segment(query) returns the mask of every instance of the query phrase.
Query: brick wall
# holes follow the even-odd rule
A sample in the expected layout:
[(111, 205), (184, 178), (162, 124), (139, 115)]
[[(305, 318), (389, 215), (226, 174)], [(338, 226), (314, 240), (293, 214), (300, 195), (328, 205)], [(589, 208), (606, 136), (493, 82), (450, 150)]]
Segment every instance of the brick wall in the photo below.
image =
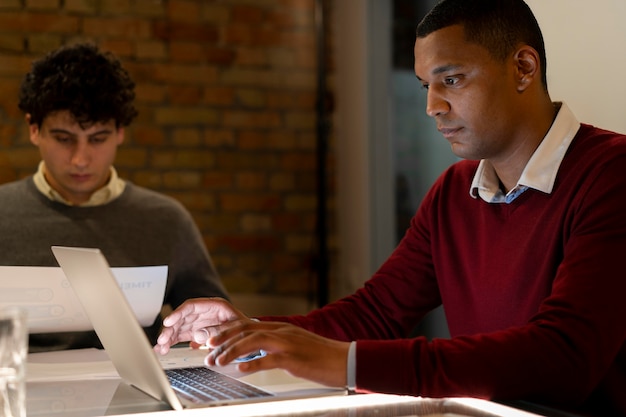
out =
[(127, 142), (120, 148), (116, 166), (122, 176), (136, 183), (175, 197), (190, 210), (205, 237), (205, 242), (229, 291), (306, 296), (315, 290), (315, 274), (312, 266), (315, 250), (316, 165), (316, 75), (315, 0), (0, 0), (0, 183), (31, 175), (39, 160), (37, 149), (29, 143), (25, 123), (16, 103), (21, 76), (30, 69), (31, 60), (64, 43), (82, 39), (91, 40), (118, 55), (137, 83), (137, 100), (140, 116), (127, 132)]

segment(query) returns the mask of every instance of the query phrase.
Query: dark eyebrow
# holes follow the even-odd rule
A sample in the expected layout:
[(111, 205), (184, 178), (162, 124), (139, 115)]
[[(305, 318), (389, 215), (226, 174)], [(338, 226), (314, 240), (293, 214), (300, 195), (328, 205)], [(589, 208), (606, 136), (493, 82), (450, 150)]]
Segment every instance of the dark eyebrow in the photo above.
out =
[[(76, 136), (75, 134), (69, 131), (59, 128), (53, 128), (48, 130), (50, 133), (65, 134), (72, 136)], [(98, 136), (96, 135), (105, 134), (111, 134), (113, 130), (109, 129), (105, 129), (107, 128), (100, 130), (89, 135), (89, 137)]]
[(49, 134), (58, 134), (67, 135), (72, 137), (76, 136), (71, 132), (63, 129), (57, 128), (50, 128), (52, 129), (48, 129)]
[(92, 133), (92, 134), (88, 136), (91, 137), (103, 134), (111, 134), (113, 131), (110, 129), (102, 129), (102, 130)]
[(435, 68), (432, 72), (433, 75), (435, 75), (450, 71), (461, 67), (461, 65), (459, 64), (448, 64), (450, 65), (446, 65)]
[[(434, 69), (431, 73), (432, 75), (436, 75), (450, 71), (454, 70), (463, 66), (459, 64), (449, 64), (447, 65), (443, 65)], [(423, 81), (420, 77), (416, 75), (417, 79), (421, 81)]]

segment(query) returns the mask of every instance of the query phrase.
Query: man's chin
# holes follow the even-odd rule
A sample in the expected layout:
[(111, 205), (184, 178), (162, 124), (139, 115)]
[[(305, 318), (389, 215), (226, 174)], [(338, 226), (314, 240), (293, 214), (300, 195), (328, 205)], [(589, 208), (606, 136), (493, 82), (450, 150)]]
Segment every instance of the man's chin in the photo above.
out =
[(461, 159), (470, 160), (480, 160), (485, 158), (482, 156), (477, 152), (475, 148), (469, 147), (468, 145), (458, 142), (453, 142), (449, 145), (451, 145), (451, 150), (454, 155)]
[(472, 158), (468, 156), (468, 153), (466, 148), (461, 144), (457, 142), (453, 142), (450, 146), (452, 153), (459, 158), (464, 159), (472, 159)]

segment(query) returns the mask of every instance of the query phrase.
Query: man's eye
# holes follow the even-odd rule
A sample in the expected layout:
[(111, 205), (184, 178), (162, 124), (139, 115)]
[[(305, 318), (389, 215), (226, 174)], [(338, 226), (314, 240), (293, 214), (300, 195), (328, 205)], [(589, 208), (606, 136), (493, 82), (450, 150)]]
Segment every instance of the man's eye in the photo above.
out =
[(98, 137), (94, 137), (90, 138), (90, 142), (96, 144), (102, 143), (106, 141), (107, 139), (107, 137), (103, 136), (96, 136)]
[(62, 143), (68, 143), (72, 140), (69, 137), (65, 136), (56, 136), (55, 139), (57, 142)]
[(429, 88), (429, 84), (421, 84), (421, 88), (425, 90), (428, 90)]
[(446, 77), (444, 80), (444, 84), (450, 86), (454, 85), (458, 83), (459, 79), (458, 77)]

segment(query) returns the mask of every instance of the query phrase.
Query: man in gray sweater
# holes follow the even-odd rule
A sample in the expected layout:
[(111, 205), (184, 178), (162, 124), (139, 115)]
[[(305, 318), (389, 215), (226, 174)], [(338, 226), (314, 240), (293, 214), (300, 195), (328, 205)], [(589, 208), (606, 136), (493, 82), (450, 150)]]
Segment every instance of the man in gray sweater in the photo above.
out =
[[(174, 199), (135, 185), (119, 178), (113, 166), (118, 146), (123, 143), (125, 129), (138, 114), (134, 104), (134, 83), (117, 58), (90, 44), (78, 44), (53, 51), (34, 63), (21, 85), (19, 104), (29, 126), (30, 141), (39, 148), (42, 159), (34, 176), (0, 186), (0, 265), (21, 266), (57, 266), (50, 248), (54, 245), (100, 248), (113, 267), (167, 265), (169, 269), (163, 304), (175, 308), (188, 298), (207, 296), (227, 297), (227, 293), (220, 280), (194, 221), (184, 207)], [(30, 334), (30, 352), (101, 346), (94, 332)], [(145, 330), (153, 344), (162, 323), (158, 317), (154, 324)]]

